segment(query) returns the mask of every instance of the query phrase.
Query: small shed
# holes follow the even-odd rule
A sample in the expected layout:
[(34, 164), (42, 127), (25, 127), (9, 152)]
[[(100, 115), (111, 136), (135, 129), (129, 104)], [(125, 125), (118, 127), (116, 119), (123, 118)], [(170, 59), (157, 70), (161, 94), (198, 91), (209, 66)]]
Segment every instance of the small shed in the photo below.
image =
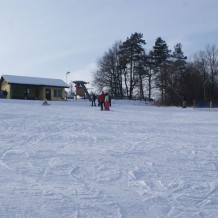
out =
[(45, 100), (43, 99), (52, 100), (61, 100), (65, 98), (65, 88), (69, 88), (69, 87), (63, 80), (59, 79), (42, 78), (36, 77), (19, 76), (11, 75), (2, 75), (0, 81), (0, 89), (7, 92), (6, 98), (11, 99), (16, 99)]

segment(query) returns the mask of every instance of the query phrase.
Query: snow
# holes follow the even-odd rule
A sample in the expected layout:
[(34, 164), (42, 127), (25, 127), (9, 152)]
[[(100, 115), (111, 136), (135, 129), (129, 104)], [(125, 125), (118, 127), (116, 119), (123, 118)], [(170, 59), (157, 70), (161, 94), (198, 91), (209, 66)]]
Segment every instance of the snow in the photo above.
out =
[(82, 100), (74, 100), (62, 102), (49, 102), (50, 106), (43, 106), (41, 101), (33, 101), (0, 99), (0, 217), (7, 218), (11, 217), (50, 218), (141, 218), (182, 217), (186, 218), (203, 217), (211, 218), (217, 217), (218, 211), (218, 144), (217, 140), (218, 128), (217, 110), (169, 107), (162, 107), (148, 106), (143, 102), (113, 101), (111, 111), (100, 111), (98, 107), (91, 107), (90, 102)]

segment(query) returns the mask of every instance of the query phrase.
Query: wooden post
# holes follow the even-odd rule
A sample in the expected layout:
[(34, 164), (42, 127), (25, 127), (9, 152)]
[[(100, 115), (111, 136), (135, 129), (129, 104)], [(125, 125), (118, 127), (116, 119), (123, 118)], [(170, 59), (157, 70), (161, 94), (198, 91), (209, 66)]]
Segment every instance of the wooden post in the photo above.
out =
[(183, 106), (181, 107), (186, 108), (186, 101), (183, 101)]
[(214, 101), (210, 100), (210, 110), (212, 110), (213, 106), (213, 102)]
[(193, 101), (193, 108), (197, 107), (196, 106), (196, 103), (194, 99)]

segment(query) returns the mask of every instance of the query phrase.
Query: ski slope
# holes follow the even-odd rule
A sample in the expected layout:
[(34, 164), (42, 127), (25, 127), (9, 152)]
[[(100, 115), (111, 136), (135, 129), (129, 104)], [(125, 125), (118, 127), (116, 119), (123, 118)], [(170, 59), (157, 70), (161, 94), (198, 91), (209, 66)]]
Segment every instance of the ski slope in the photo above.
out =
[(42, 101), (8, 100), (0, 99), (0, 218), (138, 218), (183, 218), (197, 218), (201, 217), (212, 218), (217, 217), (218, 211), (218, 110), (201, 110), (190, 108), (162, 107), (148, 106), (143, 102), (113, 101), (111, 111), (100, 111), (98, 107), (91, 107), (90, 102), (82, 100), (75, 100), (64, 102), (49, 102), (50, 106), (42, 106)]

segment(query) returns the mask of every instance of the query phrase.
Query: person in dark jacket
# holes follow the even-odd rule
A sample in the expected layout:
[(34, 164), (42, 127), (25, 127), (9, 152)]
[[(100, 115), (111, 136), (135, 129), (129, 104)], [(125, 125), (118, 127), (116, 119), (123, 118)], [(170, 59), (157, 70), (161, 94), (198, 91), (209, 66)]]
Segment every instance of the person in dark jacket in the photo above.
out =
[(8, 94), (6, 88), (3, 92), (4, 99), (5, 97), (6, 99)]
[(109, 105), (111, 108), (111, 95), (109, 95)]
[(96, 102), (95, 102), (97, 98), (95, 94), (93, 94), (92, 97), (92, 105), (90, 106), (96, 106)]

